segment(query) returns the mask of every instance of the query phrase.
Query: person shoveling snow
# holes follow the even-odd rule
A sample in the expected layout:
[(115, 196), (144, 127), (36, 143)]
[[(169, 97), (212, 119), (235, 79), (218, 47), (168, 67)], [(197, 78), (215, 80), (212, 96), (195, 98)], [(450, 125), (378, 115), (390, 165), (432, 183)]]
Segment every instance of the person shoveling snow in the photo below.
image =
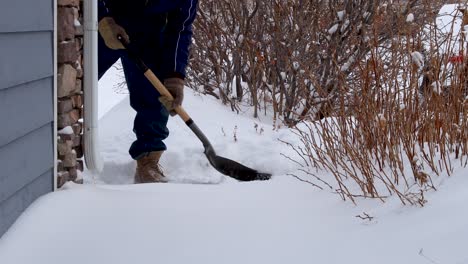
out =
[[(99, 30), (100, 34), (99, 47), (99, 79), (121, 57), (125, 75), (130, 94), (130, 104), (137, 113), (134, 123), (134, 131), (137, 138), (129, 150), (131, 157), (137, 161), (137, 166), (135, 176), (135, 183), (168, 182), (159, 166), (159, 161), (166, 147), (163, 141), (169, 134), (167, 127), (169, 113), (173, 115), (178, 114), (201, 141), (205, 149), (205, 153), (211, 165), (221, 173), (242, 181), (261, 180), (267, 180), (272, 176), (267, 173), (261, 173), (226, 158), (217, 156), (210, 142), (182, 107), (185, 72), (187, 66), (188, 54), (192, 33), (191, 27), (196, 15), (197, 1), (190, 0), (175, 3), (167, 1), (140, 1), (136, 2), (101, 0), (99, 4)], [(163, 85), (158, 79), (163, 79)]]

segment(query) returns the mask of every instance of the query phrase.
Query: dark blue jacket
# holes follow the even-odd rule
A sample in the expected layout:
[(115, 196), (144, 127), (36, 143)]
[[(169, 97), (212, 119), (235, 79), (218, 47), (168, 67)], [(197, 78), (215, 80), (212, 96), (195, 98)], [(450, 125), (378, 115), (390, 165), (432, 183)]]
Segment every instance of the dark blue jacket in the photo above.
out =
[(185, 77), (185, 71), (188, 63), (189, 51), (192, 35), (192, 25), (196, 15), (198, 0), (99, 0), (99, 19), (105, 16), (111, 16), (117, 19), (124, 17), (124, 19), (131, 19), (133, 15), (135, 19), (143, 14), (158, 15), (164, 16), (164, 36), (162, 46), (162, 73), (167, 77), (172, 77), (171, 75)]

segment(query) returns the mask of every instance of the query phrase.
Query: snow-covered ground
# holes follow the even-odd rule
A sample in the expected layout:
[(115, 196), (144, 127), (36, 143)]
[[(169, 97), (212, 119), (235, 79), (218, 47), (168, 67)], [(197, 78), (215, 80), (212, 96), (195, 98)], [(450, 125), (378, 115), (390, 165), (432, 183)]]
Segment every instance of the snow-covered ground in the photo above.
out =
[[(429, 202), (424, 208), (402, 206), (395, 197), (383, 204), (379, 201), (361, 200), (357, 206), (341, 201), (337, 195), (319, 190), (288, 175), (295, 172), (296, 165), (279, 154), (294, 155), (291, 150), (277, 139), (293, 141), (295, 137), (286, 129), (273, 130), (272, 125), (241, 115), (236, 115), (211, 98), (197, 95), (187, 89), (185, 106), (221, 155), (258, 169), (275, 173), (271, 181), (242, 183), (222, 176), (208, 165), (201, 145), (179, 118), (171, 118), (169, 125), (171, 134), (167, 142), (169, 149), (161, 162), (172, 183), (131, 185), (135, 165), (126, 152), (134, 137), (131, 131), (134, 113), (128, 105), (127, 96), (112, 108), (108, 104), (101, 122), (101, 145), (105, 166), (103, 173), (99, 175), (84, 172), (85, 185), (68, 184), (63, 190), (42, 197), (29, 208), (0, 241), (0, 263), (16, 264), (37, 263), (140, 263), (390, 263), (446, 263), (461, 264), (468, 263), (468, 213), (467, 170), (461, 170), (449, 178), (442, 179), (438, 185), (438, 191), (427, 194)], [(117, 75), (113, 72), (100, 83), (102, 89), (111, 89)], [(368, 214), (373, 219), (365, 220), (358, 217)], [(102, 100), (120, 101), (112, 96)]]
[[(106, 186), (87, 185), (81, 186), (70, 185), (64, 190), (43, 197), (27, 210), (11, 230), (0, 242), (0, 263), (66, 263), (70, 264), (101, 263), (269, 263), (375, 263), (383, 264), (406, 263), (417, 264), (442, 263), (468, 264), (468, 246), (467, 178), (456, 174), (437, 191), (429, 196), (430, 202), (425, 208), (403, 207), (391, 201), (386, 205), (370, 202), (357, 207), (339, 201), (336, 196), (315, 190), (306, 184), (284, 177), (278, 177), (268, 182), (242, 183), (226, 183), (218, 185), (160, 184)], [(375, 217), (373, 221), (363, 221), (354, 216), (365, 212)]]
[(427, 204), (422, 208), (402, 205), (396, 197), (387, 199), (385, 203), (375, 200), (359, 200), (357, 205), (342, 201), (338, 195), (320, 190), (289, 175), (298, 173), (297, 164), (284, 157), (294, 157), (296, 152), (278, 140), (299, 144), (298, 139), (287, 128), (273, 129), (270, 118), (252, 119), (248, 113), (237, 115), (212, 98), (199, 95), (187, 89), (184, 106), (213, 144), (218, 154), (259, 170), (273, 173), (273, 179), (263, 182), (239, 182), (221, 175), (209, 165), (203, 153), (202, 145), (182, 121), (175, 117), (169, 120), (170, 137), (166, 141), (168, 149), (161, 161), (170, 183), (132, 185), (135, 162), (128, 155), (128, 148), (134, 139), (132, 129), (134, 112), (129, 106), (127, 94), (115, 93), (117, 83), (122, 81), (121, 74), (113, 68), (100, 82), (100, 143), (105, 166), (102, 174), (94, 175), (88, 171), (83, 172), (84, 185), (68, 184), (60, 191), (43, 196), (30, 206), (12, 227), (0, 240), (0, 264), (59, 263), (75, 264), (180, 263), (355, 263), (468, 264), (468, 168), (458, 168), (451, 177), (439, 177), (436, 181), (437, 192), (426, 192)]

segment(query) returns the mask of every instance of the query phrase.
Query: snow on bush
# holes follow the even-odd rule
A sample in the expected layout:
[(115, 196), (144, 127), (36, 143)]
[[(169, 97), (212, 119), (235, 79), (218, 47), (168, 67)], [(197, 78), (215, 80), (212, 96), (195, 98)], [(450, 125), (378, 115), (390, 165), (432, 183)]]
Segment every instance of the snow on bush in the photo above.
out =
[(420, 52), (416, 51), (415, 51), (411, 53), (411, 56), (413, 64), (415, 64), (418, 68), (422, 68), (424, 65), (424, 57)]

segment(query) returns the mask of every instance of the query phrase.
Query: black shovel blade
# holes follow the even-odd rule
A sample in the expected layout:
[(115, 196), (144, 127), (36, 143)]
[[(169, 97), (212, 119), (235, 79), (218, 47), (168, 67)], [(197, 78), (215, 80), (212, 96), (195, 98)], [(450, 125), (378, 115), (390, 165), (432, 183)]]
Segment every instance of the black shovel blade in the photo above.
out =
[(205, 154), (213, 167), (218, 171), (223, 174), (231, 177), (240, 181), (269, 180), (272, 175), (268, 173), (262, 173), (255, 170), (247, 167), (239, 163), (229, 159), (220, 156)]
[(192, 119), (186, 121), (186, 125), (190, 128), (203, 144), (204, 148), (204, 152), (211, 165), (218, 171), (223, 174), (238, 180), (241, 181), (269, 180), (272, 175), (268, 173), (262, 173), (255, 170), (247, 167), (239, 163), (229, 159), (219, 156), (217, 156), (211, 144), (208, 139), (198, 127)]

